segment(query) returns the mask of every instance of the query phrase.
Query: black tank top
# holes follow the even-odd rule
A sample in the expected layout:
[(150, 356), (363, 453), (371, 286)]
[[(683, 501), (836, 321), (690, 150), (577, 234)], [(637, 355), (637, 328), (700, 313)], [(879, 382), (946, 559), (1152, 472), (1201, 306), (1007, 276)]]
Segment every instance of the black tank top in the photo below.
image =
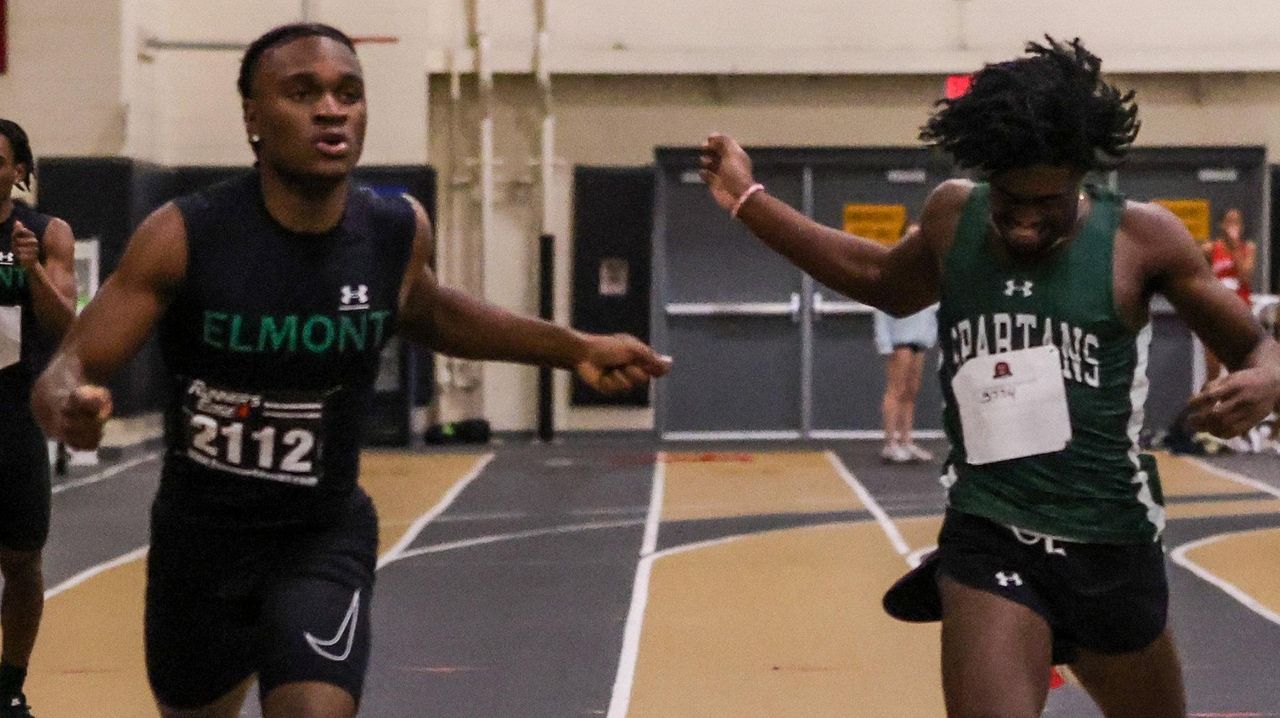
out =
[(415, 225), (415, 214), (406, 198), (381, 198), (366, 187), (351, 184), (341, 223), (325, 234), (297, 234), (282, 227), (266, 212), (257, 171), (175, 200), (186, 224), (188, 259), (185, 280), (160, 322), (159, 340), (173, 385), (166, 409), (166, 456), (157, 505), (180, 509), (184, 516), (248, 525), (313, 524), (334, 520), (356, 488), (362, 421), (371, 399), (380, 351), (394, 329), (399, 290), (410, 254)]
[(32, 303), (29, 281), (26, 270), (19, 265), (12, 247), (12, 238), (15, 221), (20, 221), (34, 233), (39, 243), (39, 257), (42, 262), (45, 256), (44, 234), (52, 218), (37, 212), (20, 201), (14, 201), (11, 215), (0, 223), (0, 312), (17, 312), (21, 330), (21, 345), (18, 363), (0, 369), (0, 401), (27, 401), (32, 383), (48, 357), (51, 341), (38, 326)]

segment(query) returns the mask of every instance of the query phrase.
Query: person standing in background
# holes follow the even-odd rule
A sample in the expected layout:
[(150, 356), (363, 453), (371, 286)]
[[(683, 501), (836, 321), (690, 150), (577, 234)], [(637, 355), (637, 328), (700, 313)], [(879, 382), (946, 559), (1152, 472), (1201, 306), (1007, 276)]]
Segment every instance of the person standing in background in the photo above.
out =
[[(1233, 207), (1225, 212), (1219, 222), (1220, 233), (1217, 238), (1204, 243), (1203, 249), (1216, 277), (1243, 300), (1247, 306), (1251, 305), (1251, 293), (1250, 280), (1255, 269), (1256, 243), (1243, 239), (1243, 223), (1241, 210)], [(1220, 360), (1206, 348), (1205, 353), (1206, 369), (1205, 384), (1215, 379), (1222, 373), (1223, 366)]]
[[(935, 345), (937, 337), (937, 307), (935, 305), (913, 314), (898, 319), (879, 309), (874, 311), (874, 336), (878, 353), (885, 358), (885, 389), (882, 401), (882, 418), (886, 440), (880, 456), (884, 462), (896, 464), (933, 461), (933, 454), (916, 444), (913, 438), (915, 405), (921, 384), (925, 353)], [(910, 224), (903, 239), (919, 232), (919, 225)]]

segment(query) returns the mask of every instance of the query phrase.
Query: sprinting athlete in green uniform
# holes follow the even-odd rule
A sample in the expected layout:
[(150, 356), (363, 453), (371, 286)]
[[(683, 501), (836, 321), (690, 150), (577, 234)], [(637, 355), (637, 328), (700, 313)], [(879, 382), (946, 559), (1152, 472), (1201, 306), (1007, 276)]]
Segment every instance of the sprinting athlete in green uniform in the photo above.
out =
[(943, 686), (949, 716), (1037, 716), (1044, 708), (1050, 663), (1067, 662), (1108, 718), (1184, 716), (1185, 700), (1177, 655), (1166, 626), (1167, 590), (1160, 539), (1164, 518), (1154, 464), (1136, 450), (1145, 394), (1150, 298), (1158, 291), (1231, 371), (1192, 399), (1190, 421), (1220, 436), (1239, 435), (1280, 403), (1280, 349), (1237, 298), (1216, 281), (1187, 230), (1170, 212), (1082, 184), (1087, 172), (1117, 167), (1139, 131), (1134, 98), (1102, 80), (1099, 59), (1076, 42), (1049, 41), (1027, 46), (1027, 56), (982, 68), (965, 97), (943, 101), (920, 135), (984, 181), (951, 180), (934, 189), (925, 206), (919, 234), (891, 248), (820, 225), (758, 188), (746, 153), (731, 138), (715, 133), (703, 144), (703, 176), (714, 198), (771, 247), (824, 284), (896, 315), (906, 315), (938, 301), (946, 427), (954, 447), (943, 472), (950, 503), (926, 581), (940, 593)]

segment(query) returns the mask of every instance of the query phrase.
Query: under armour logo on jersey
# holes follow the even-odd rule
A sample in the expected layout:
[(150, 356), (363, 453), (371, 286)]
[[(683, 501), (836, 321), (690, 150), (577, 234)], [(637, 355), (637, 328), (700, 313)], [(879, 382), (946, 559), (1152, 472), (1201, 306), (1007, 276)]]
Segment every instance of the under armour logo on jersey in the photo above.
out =
[(1006, 280), (1006, 286), (1003, 292), (1005, 296), (1012, 296), (1018, 292), (1023, 298), (1032, 296), (1033, 281), (1029, 280), (1025, 280), (1020, 283), (1016, 280)]
[(344, 285), (341, 289), (341, 303), (340, 310), (366, 309), (369, 307), (368, 286), (363, 284), (358, 285)]
[(1016, 586), (1022, 586), (1023, 582), (1020, 576), (1017, 572), (1008, 572), (1000, 571), (995, 574), (995, 577), (1001, 587), (1007, 587), (1011, 585)]
[[(350, 654), (352, 649), (359, 616), (360, 596), (360, 591), (356, 590), (346, 613), (335, 635), (329, 639), (319, 639), (304, 630), (304, 638), (312, 649), (319, 655), (327, 659), (337, 662), (345, 661)], [(337, 645), (342, 639), (345, 633), (345, 643), (340, 652), (334, 652), (329, 650)]]
[(10, 265), (14, 263), (14, 252), (4, 252), (0, 251), (0, 264)]

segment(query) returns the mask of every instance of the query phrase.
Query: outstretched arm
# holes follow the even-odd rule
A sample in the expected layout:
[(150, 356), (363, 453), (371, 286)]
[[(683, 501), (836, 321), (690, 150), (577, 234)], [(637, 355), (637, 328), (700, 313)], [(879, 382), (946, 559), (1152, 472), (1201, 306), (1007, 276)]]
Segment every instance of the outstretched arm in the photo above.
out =
[(185, 229), (180, 212), (171, 203), (154, 212), (134, 233), (118, 267), (69, 330), (50, 363), (35, 384), (32, 400), (33, 413), (46, 433), (78, 449), (95, 448), (101, 439), (103, 423), (110, 417), (112, 406), (110, 392), (102, 385), (138, 351), (184, 277), (187, 259)]
[(1150, 281), (1155, 290), (1164, 294), (1190, 328), (1232, 373), (1210, 382), (1204, 391), (1191, 399), (1189, 419), (1193, 427), (1224, 437), (1234, 436), (1248, 430), (1278, 407), (1280, 400), (1280, 345), (1264, 331), (1247, 306), (1214, 275), (1184, 225), (1168, 211), (1155, 205), (1137, 204), (1126, 210), (1123, 229), (1137, 236), (1149, 262)]
[(607, 393), (625, 392), (653, 377), (665, 375), (670, 366), (670, 360), (659, 356), (648, 346), (628, 335), (604, 336), (584, 333), (552, 323), (516, 314), (439, 285), (430, 267), (432, 240), (430, 224), (421, 206), (414, 202), (416, 225), (413, 251), (401, 292), (400, 307), (400, 330), (410, 339), (424, 346), (449, 355), (470, 359), (506, 361), (549, 366), (574, 370), (592, 387)]
[(928, 206), (922, 221), (922, 234), (909, 236), (890, 248), (878, 242), (830, 228), (807, 217), (764, 191), (755, 192), (739, 206), (739, 201), (755, 183), (750, 159), (740, 145), (730, 137), (716, 132), (702, 145), (701, 174), (717, 204), (729, 211), (738, 208), (737, 217), (769, 247), (824, 284), (852, 298), (899, 316), (913, 313), (937, 301), (939, 290), (939, 265), (931, 243), (938, 231), (939, 217), (931, 215)]
[(39, 243), (32, 231), (20, 222), (15, 222), (13, 233), (13, 246), (17, 260), (27, 272), (35, 316), (42, 327), (56, 338), (61, 338), (75, 317), (74, 238), (66, 222), (55, 218), (48, 224), (44, 236), (44, 261), (39, 259)]

